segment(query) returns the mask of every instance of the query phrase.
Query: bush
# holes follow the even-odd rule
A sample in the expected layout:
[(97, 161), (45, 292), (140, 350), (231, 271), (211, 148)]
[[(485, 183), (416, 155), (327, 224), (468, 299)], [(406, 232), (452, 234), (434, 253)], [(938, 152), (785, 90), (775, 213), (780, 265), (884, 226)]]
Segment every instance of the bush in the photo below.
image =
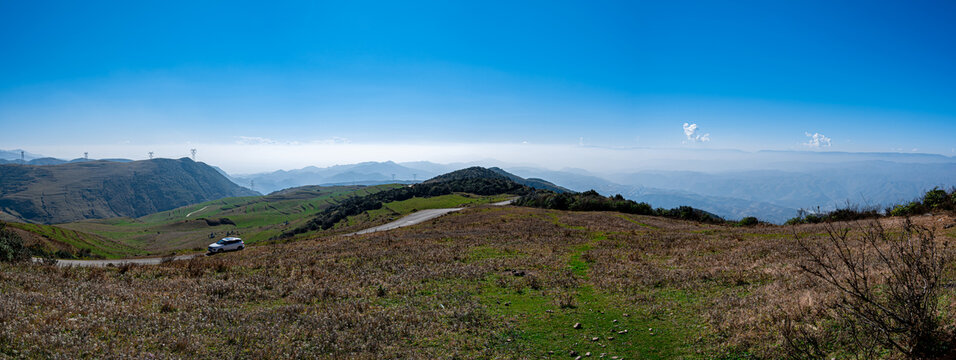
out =
[(923, 205), (931, 209), (948, 208), (949, 206), (949, 196), (945, 191), (938, 188), (934, 188), (934, 189), (927, 192), (924, 196), (923, 201)]
[(755, 217), (749, 216), (751, 217), (745, 217), (739, 221), (737, 225), (740, 226), (754, 226), (758, 224), (759, 220)]
[(909, 203), (905, 205), (897, 205), (888, 212), (890, 216), (911, 216), (921, 214), (926, 212), (925, 207), (919, 202), (914, 201)]
[(818, 206), (817, 211), (812, 213), (803, 209), (799, 210), (798, 216), (790, 219), (785, 223), (786, 225), (807, 224), (815, 224), (827, 222), (850, 221), (878, 218), (884, 216), (874, 207), (861, 208), (858, 206), (847, 203), (845, 207), (826, 212), (822, 212)]
[(653, 208), (649, 204), (626, 199), (620, 194), (610, 197), (605, 197), (593, 190), (580, 193), (558, 193), (547, 190), (536, 190), (519, 198), (512, 203), (512, 205), (560, 210), (585, 211), (613, 211), (630, 214), (642, 215), (659, 216), (683, 220), (720, 224), (726, 221), (714, 214), (688, 206), (681, 206), (673, 209)]
[(28, 261), (30, 258), (30, 250), (24, 246), (22, 238), (15, 232), (6, 228), (6, 224), (1, 222), (0, 223), (0, 261), (5, 262), (17, 262)]
[(876, 221), (859, 231), (859, 236), (851, 236), (849, 229), (837, 230), (828, 222), (823, 246), (809, 243), (800, 237), (795, 238), (806, 258), (800, 268), (813, 279), (828, 287), (840, 295), (838, 301), (828, 306), (826, 313), (832, 317), (834, 328), (822, 332), (811, 324), (800, 326), (791, 321), (786, 321), (782, 332), (789, 354), (795, 358), (831, 358), (832, 354), (827, 349), (837, 349), (843, 353), (855, 354), (859, 358), (872, 358), (884, 349), (910, 359), (932, 358), (943, 352), (950, 336), (943, 329), (940, 308), (942, 278), (946, 265), (953, 257), (948, 247), (937, 243), (933, 230), (914, 225), (907, 219), (900, 233), (887, 231)]

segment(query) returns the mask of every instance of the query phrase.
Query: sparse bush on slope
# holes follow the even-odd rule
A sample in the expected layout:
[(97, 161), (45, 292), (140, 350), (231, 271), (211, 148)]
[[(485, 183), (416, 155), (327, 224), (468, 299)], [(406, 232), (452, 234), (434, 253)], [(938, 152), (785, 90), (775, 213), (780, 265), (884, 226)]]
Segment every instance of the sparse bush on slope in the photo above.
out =
[(814, 213), (803, 209), (799, 210), (798, 216), (790, 219), (785, 223), (786, 225), (807, 224), (816, 224), (829, 222), (848, 221), (852, 221), (877, 218), (884, 216), (875, 208), (863, 208), (853, 205), (847, 204), (845, 208), (840, 208), (828, 212), (822, 211), (818, 208)]
[(951, 210), (952, 208), (951, 197), (945, 191), (938, 188), (934, 188), (926, 193), (923, 198), (923, 205), (931, 209)]
[(6, 228), (6, 224), (0, 221), (0, 261), (5, 262), (18, 262), (30, 260), (30, 250), (24, 246), (22, 238), (15, 232)]
[(605, 197), (593, 190), (580, 193), (559, 193), (543, 190), (536, 190), (516, 200), (513, 204), (519, 206), (533, 207), (560, 210), (583, 211), (613, 211), (631, 214), (657, 216), (684, 220), (718, 224), (726, 222), (723, 218), (705, 211), (688, 206), (681, 206), (673, 209), (653, 208), (648, 203), (624, 199), (620, 194), (610, 197)]
[(801, 209), (797, 217), (787, 220), (786, 225), (807, 224), (812, 224), (839, 221), (850, 221), (879, 218), (886, 216), (914, 216), (939, 211), (951, 211), (956, 210), (956, 189), (947, 192), (937, 187), (925, 193), (921, 199), (904, 204), (900, 204), (886, 208), (882, 213), (875, 207), (863, 208), (849, 204), (842, 208), (826, 212), (818, 209), (814, 212)]
[(790, 355), (795, 358), (831, 358), (834, 352), (854, 355), (858, 358), (874, 358), (887, 351), (912, 359), (934, 358), (943, 352), (950, 337), (943, 329), (940, 307), (942, 280), (946, 266), (953, 258), (953, 253), (946, 245), (938, 243), (933, 230), (914, 225), (907, 220), (899, 233), (886, 231), (877, 221), (859, 230), (859, 236), (851, 236), (849, 229), (840, 230), (828, 223), (825, 227), (827, 234), (823, 239), (823, 245), (810, 243), (801, 237), (796, 238), (805, 259), (800, 268), (814, 280), (830, 288), (839, 294), (838, 300), (826, 306), (823, 312), (831, 317), (830, 329), (821, 329), (821, 323), (809, 324), (787, 319), (782, 333)]
[(752, 217), (746, 217), (740, 220), (736, 225), (739, 226), (755, 226), (759, 224), (759, 220), (755, 217), (750, 216)]

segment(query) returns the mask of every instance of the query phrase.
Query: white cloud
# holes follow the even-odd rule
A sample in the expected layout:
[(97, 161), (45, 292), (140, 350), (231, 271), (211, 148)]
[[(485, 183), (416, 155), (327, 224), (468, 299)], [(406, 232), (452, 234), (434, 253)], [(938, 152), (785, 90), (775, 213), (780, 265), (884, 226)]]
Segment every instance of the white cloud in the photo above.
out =
[[(269, 138), (261, 137), (238, 136), (235, 143), (239, 145), (298, 145), (303, 144), (303, 142), (297, 141), (280, 141)], [(343, 137), (331, 137), (333, 138), (306, 141), (307, 144), (323, 145), (346, 144), (351, 143), (351, 140)]]
[(341, 137), (331, 137), (333, 138), (312, 141), (311, 144), (331, 145), (338, 144), (347, 144), (351, 143), (351, 140), (347, 138)]
[(814, 148), (826, 147), (830, 147), (832, 139), (824, 135), (819, 133), (815, 133), (811, 134), (809, 132), (805, 132), (805, 135), (810, 138), (807, 143), (804, 143), (803, 145)]
[(237, 144), (244, 145), (269, 145), (279, 143), (275, 140), (271, 139), (262, 137), (258, 137), (238, 136), (236, 142)]
[(688, 140), (695, 142), (706, 142), (710, 141), (710, 133), (704, 134), (700, 134), (698, 131), (698, 126), (695, 122), (695, 124), (684, 123), (683, 126), (684, 133)]

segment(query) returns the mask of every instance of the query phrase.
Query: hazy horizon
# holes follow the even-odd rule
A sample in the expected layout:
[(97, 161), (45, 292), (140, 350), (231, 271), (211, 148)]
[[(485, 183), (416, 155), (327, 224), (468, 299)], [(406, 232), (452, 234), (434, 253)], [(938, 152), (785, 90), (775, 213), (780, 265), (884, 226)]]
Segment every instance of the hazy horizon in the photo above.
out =
[[(409, 146), (405, 145), (333, 144), (285, 145), (297, 147), (294, 151), (279, 147), (260, 145), (242, 157), (235, 155), (247, 146), (230, 144), (197, 147), (196, 160), (222, 169), (231, 175), (244, 175), (301, 169), (312, 166), (319, 168), (368, 162), (388, 162), (403, 163), (426, 162), (445, 165), (454, 164), (472, 164), (507, 167), (530, 167), (554, 171), (567, 170), (605, 175), (609, 174), (645, 171), (695, 171), (709, 173), (757, 170), (785, 170), (797, 164), (810, 165), (842, 164), (869, 161), (886, 161), (900, 163), (956, 163), (956, 157), (927, 153), (783, 151), (762, 150), (753, 152), (730, 149), (687, 149), (607, 148), (591, 146), (565, 146), (521, 144), (437, 144)], [(57, 148), (22, 149), (30, 154), (69, 160), (82, 158), (83, 154)], [(146, 149), (159, 148), (167, 151), (154, 151), (154, 158), (191, 158), (190, 147), (140, 147)], [(137, 156), (140, 152), (101, 153), (92, 150), (88, 155), (90, 159), (115, 159), (146, 160), (149, 156)], [(395, 155), (396, 150), (406, 150), (407, 156)], [(323, 153), (335, 153), (334, 157), (316, 156)], [(59, 151), (59, 155), (45, 150)]]
[(486, 2), (477, 5), (438, 2), (354, 4), (298, 2), (261, 6), (202, 3), (46, 4), (11, 2), (0, 4), (0, 40), (5, 50), (0, 69), (0, 149), (18, 148), (59, 158), (112, 158), (183, 157), (196, 147), (199, 159), (237, 174), (370, 161), (465, 162), (486, 159), (556, 169), (571, 167), (599, 171), (744, 165), (731, 152), (781, 151), (956, 154), (951, 134), (956, 133), (956, 71), (952, 66), (956, 26), (948, 17), (955, 5), (943, 1), (917, 4), (804, 2), (794, 3), (573, 3), (521, 4)]

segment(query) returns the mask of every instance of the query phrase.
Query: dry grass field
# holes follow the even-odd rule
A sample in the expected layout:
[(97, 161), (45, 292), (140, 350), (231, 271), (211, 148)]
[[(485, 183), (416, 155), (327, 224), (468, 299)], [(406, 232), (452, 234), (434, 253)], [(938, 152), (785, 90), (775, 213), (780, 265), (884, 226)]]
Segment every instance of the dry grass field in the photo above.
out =
[[(808, 243), (824, 246), (822, 225), (729, 227), (607, 212), (567, 212), (515, 207), (478, 207), (455, 213), (412, 227), (354, 237), (337, 236), (251, 247), (245, 251), (145, 267), (72, 268), (0, 264), (0, 357), (71, 358), (83, 357), (186, 358), (515, 358), (694, 359), (781, 358), (784, 352), (780, 323), (789, 318), (812, 324), (814, 331), (839, 333), (825, 318), (827, 305), (836, 300), (837, 294), (799, 269), (805, 258), (792, 234), (801, 234)], [(939, 241), (953, 238), (952, 217), (919, 218), (924, 224), (939, 225)], [(942, 307), (945, 321), (956, 303), (951, 286), (945, 286)], [(944, 282), (951, 285), (951, 270)]]

